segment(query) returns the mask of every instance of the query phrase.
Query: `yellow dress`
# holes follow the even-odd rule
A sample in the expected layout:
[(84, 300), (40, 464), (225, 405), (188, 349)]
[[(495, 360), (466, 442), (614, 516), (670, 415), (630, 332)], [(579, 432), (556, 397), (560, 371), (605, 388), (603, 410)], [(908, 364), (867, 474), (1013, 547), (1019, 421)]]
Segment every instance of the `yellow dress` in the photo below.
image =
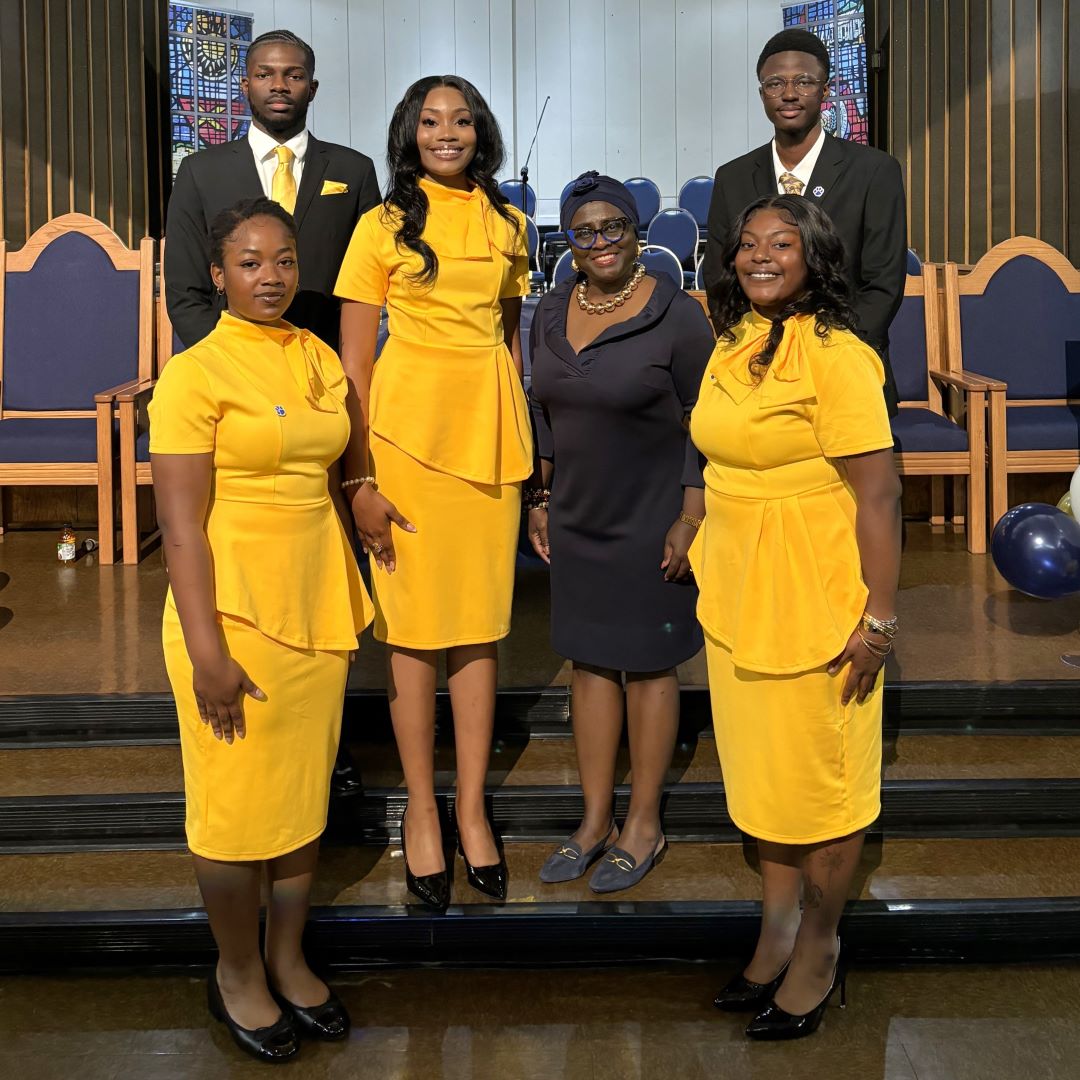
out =
[(338, 297), (388, 308), (389, 338), (374, 368), (370, 390), (369, 445), (372, 472), (382, 492), (417, 529), (415, 535), (394, 529), (396, 569), (392, 576), (372, 565), (376, 639), (398, 646), (426, 650), (494, 641), (509, 634), (515, 560), (520, 520), (520, 482), (532, 472), (531, 427), (523, 388), (504, 338), (500, 300), (528, 295), (528, 262), (524, 218), (517, 233), (495, 212), (480, 189), (464, 193), (421, 179), (430, 207), (423, 238), (439, 256), (438, 276), (434, 285), (418, 285), (409, 279), (423, 267), (421, 257), (395, 243), (396, 215), (378, 206), (359, 219), (334, 289)]
[(172, 358), (158, 381), (150, 407), (152, 455), (212, 453), (213, 485), (206, 529), (213, 564), (215, 604), (226, 649), (268, 697), (264, 703), (245, 697), (246, 738), (226, 745), (200, 719), (192, 688), (192, 670), (171, 590), (165, 604), (163, 636), (166, 664), (178, 710), (185, 777), (187, 838), (192, 852), (211, 859), (246, 861), (273, 858), (303, 846), (320, 835), (326, 824), (330, 777), (337, 747), (349, 654), (373, 613), (348, 539), (329, 496), (327, 469), (341, 454), (349, 436), (344, 374), (336, 354), (309, 331), (246, 322), (225, 313), (212, 333), (196, 346)]
[(747, 363), (763, 346), (771, 324), (751, 311), (735, 329), (736, 342), (718, 341), (691, 418), (691, 437), (708, 462), (705, 472), (706, 518), (689, 554), (699, 588), (698, 618), (704, 627), (714, 725), (729, 811), (738, 828), (755, 837), (781, 843), (806, 844), (841, 837), (869, 825), (880, 812), (881, 679), (862, 705), (839, 703), (846, 672), (831, 678), (826, 664), (842, 652), (864, 609), (867, 594), (855, 532), (856, 501), (834, 460), (893, 446), (882, 390), (884, 371), (875, 353), (852, 334), (835, 330), (820, 340), (811, 315), (789, 318), (776, 356), (757, 385)]

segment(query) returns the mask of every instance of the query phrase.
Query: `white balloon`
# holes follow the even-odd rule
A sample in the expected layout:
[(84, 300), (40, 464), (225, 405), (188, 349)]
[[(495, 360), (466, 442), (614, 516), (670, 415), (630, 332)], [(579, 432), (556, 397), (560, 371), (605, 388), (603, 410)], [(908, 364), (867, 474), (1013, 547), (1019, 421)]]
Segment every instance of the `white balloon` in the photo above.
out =
[(1080, 520), (1080, 486), (1080, 467), (1078, 467), (1072, 477), (1070, 484), (1070, 490), (1072, 506), (1071, 511), (1075, 519)]

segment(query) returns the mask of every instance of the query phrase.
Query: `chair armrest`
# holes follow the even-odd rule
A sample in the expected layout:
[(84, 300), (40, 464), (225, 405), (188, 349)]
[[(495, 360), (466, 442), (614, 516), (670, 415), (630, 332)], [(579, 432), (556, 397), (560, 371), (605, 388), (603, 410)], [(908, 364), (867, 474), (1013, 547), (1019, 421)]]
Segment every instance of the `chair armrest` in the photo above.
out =
[(962, 389), (994, 391), (999, 391), (1003, 392), (1007, 390), (1007, 383), (965, 370), (961, 374), (935, 371), (930, 372), (932, 378), (939, 378), (944, 382), (957, 386)]
[(102, 391), (95, 393), (94, 399), (96, 404), (106, 404), (117, 400), (121, 395), (136, 392), (142, 387), (152, 385), (152, 380), (148, 381), (134, 379)]
[(119, 389), (116, 395), (116, 400), (118, 404), (134, 403), (140, 406), (152, 392), (157, 379), (135, 380)]

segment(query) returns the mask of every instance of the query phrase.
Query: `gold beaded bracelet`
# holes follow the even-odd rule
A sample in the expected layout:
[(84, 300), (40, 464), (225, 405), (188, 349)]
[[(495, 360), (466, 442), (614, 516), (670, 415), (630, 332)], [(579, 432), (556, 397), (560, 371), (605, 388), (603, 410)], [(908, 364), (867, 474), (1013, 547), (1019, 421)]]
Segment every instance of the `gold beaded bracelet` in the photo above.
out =
[(365, 476), (342, 481), (339, 486), (343, 491), (354, 486), (361, 486), (369, 483), (373, 491), (378, 491), (378, 486), (374, 476)]
[(884, 620), (872, 616), (867, 611), (861, 616), (860, 627), (870, 633), (875, 633), (886, 637), (891, 641), (898, 634), (898, 618), (894, 616), (890, 619)]
[(684, 511), (680, 513), (679, 520), (695, 529), (699, 529), (705, 518), (694, 517)]

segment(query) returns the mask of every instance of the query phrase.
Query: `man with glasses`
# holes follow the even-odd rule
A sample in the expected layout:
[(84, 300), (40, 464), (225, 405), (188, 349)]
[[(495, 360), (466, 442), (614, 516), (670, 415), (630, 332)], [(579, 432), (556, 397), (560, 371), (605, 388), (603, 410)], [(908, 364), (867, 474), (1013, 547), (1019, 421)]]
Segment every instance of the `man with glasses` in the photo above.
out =
[(888, 358), (888, 330), (903, 298), (906, 268), (906, 209), (901, 170), (896, 160), (880, 150), (827, 136), (821, 122), (821, 107), (829, 92), (830, 60), (828, 49), (816, 35), (797, 29), (778, 32), (765, 46), (757, 62), (758, 90), (775, 135), (769, 143), (718, 168), (708, 219), (708, 239), (701, 271), (711, 310), (715, 309), (723, 251), (731, 226), (748, 203), (766, 194), (798, 194), (817, 202), (831, 218), (845, 246), (861, 337), (881, 355), (886, 371), (885, 397), (891, 414), (896, 413), (896, 389)]

